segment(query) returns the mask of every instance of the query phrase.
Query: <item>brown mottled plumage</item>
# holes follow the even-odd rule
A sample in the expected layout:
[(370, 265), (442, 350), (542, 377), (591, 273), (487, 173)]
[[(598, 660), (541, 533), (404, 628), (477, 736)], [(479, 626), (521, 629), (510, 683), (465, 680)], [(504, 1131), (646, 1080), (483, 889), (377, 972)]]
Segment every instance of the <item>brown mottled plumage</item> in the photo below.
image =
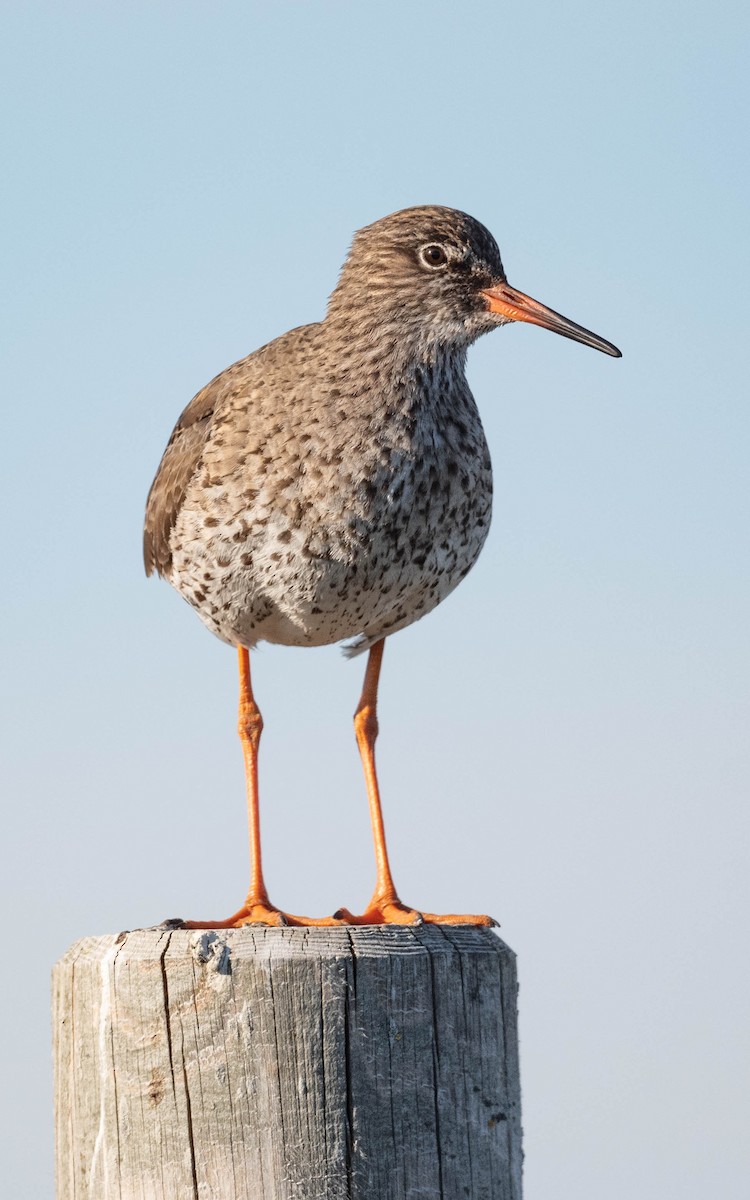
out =
[(437, 206), (398, 212), (357, 232), (324, 321), (292, 330), (222, 372), (191, 401), (175, 427), (148, 497), (144, 542), (145, 566), (167, 578), (217, 636), (238, 647), (253, 647), (259, 640), (310, 647), (354, 638), (350, 653), (370, 647), (429, 612), (454, 589), (476, 560), (488, 533), (492, 495), (491, 462), (480, 419), (465, 377), (466, 350), (477, 337), (511, 320), (528, 320), (616, 355), (615, 348), (508, 286), (496, 242), (482, 225), (463, 213)]
[[(293, 330), (223, 372), (192, 400), (174, 431), (149, 497), (145, 537), (145, 566), (166, 576), (218, 636), (235, 645), (252, 646), (261, 639), (293, 645), (320, 645), (360, 635), (359, 649), (428, 612), (454, 588), (476, 559), (489, 527), (492, 487), (489, 455), (479, 416), (464, 376), (466, 347), (477, 335), (498, 323), (475, 298), (478, 289), (504, 278), (499, 253), (491, 235), (468, 217), (441, 209), (420, 209), (386, 218), (358, 234), (324, 322)], [(450, 238), (463, 258), (457, 273), (463, 305), (456, 305), (456, 279), (421, 267), (415, 255), (420, 246)]]

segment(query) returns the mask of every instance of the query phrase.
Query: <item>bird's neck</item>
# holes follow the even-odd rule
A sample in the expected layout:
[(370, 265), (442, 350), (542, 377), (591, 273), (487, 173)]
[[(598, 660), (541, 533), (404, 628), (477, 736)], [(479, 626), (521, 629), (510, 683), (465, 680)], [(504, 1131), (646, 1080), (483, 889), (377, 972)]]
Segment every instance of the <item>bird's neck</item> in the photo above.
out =
[(420, 389), (443, 383), (448, 379), (464, 379), (467, 345), (438, 339), (422, 324), (412, 324), (401, 314), (380, 314), (377, 320), (371, 315), (354, 313), (338, 314), (329, 312), (325, 322), (326, 341), (336, 346), (336, 368), (345, 372), (349, 379), (361, 378), (363, 383), (376, 376), (382, 384), (391, 383), (408, 384), (411, 380)]

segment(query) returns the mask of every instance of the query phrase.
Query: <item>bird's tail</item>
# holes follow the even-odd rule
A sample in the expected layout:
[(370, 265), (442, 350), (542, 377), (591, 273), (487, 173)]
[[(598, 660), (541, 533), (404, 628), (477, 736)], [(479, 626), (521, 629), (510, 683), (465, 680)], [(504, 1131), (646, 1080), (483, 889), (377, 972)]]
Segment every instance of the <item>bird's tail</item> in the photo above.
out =
[(380, 636), (369, 637), (364, 633), (352, 641), (342, 646), (342, 652), (347, 659), (351, 659), (360, 655), (371, 648), (377, 641), (381, 640)]

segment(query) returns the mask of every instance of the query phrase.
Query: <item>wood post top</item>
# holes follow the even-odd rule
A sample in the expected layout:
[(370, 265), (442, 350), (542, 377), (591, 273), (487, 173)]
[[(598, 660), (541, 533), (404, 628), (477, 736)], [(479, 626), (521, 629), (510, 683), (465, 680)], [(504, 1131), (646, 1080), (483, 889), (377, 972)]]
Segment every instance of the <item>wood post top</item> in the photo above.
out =
[(60, 959), (58, 965), (67, 966), (85, 962), (110, 960), (149, 961), (189, 957), (205, 962), (227, 954), (236, 959), (265, 958), (358, 958), (388, 955), (415, 955), (489, 954), (513, 956), (513, 952), (491, 928), (464, 926), (443, 926), (424, 924), (417, 926), (353, 926), (324, 928), (247, 926), (239, 929), (189, 930), (156, 927), (81, 938), (75, 942)]

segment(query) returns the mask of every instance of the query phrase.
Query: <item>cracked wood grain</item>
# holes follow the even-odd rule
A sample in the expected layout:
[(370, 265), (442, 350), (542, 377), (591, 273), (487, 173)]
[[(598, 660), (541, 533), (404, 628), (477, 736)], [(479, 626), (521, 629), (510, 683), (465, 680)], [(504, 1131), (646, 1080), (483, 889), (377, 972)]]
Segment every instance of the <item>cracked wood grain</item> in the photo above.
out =
[(148, 930), (78, 941), (57, 965), (53, 975), (58, 1200), (521, 1200), (521, 1136), (514, 955), (491, 930), (426, 926), (416, 928), (246, 929), (229, 931)]

